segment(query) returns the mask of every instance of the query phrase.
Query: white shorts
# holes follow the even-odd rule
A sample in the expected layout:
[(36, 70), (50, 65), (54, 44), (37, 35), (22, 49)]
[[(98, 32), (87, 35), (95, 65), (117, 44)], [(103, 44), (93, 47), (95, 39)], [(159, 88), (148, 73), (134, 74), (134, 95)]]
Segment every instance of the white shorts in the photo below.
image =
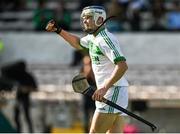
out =
[[(125, 86), (114, 86), (110, 88), (107, 92), (104, 97), (108, 100), (109, 100), (126, 109), (128, 105), (128, 90), (127, 88), (129, 87)], [(127, 115), (121, 112), (121, 111), (106, 104), (102, 102), (97, 101), (95, 102), (96, 104), (96, 111), (94, 112), (107, 113), (120, 113), (122, 115)]]

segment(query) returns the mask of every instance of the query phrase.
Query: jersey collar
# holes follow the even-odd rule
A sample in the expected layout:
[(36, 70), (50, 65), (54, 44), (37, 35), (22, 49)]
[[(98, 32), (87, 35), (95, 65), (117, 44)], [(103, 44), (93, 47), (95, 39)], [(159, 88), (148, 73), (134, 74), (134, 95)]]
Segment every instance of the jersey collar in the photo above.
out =
[(105, 30), (105, 26), (102, 26), (102, 27), (98, 29), (98, 31), (93, 34), (95, 38), (101, 31)]

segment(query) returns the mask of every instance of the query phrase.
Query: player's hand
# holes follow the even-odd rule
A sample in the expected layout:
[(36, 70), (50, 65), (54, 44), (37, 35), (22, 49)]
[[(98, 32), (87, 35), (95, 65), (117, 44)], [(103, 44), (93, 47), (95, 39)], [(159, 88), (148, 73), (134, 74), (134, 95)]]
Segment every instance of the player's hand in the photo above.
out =
[(92, 99), (98, 101), (102, 101), (103, 98), (107, 91), (107, 90), (104, 86), (103, 88), (97, 89), (94, 93), (92, 97)]
[(47, 25), (46, 27), (46, 31), (50, 32), (54, 32), (57, 31), (57, 28), (55, 24), (56, 22), (54, 20), (50, 20)]

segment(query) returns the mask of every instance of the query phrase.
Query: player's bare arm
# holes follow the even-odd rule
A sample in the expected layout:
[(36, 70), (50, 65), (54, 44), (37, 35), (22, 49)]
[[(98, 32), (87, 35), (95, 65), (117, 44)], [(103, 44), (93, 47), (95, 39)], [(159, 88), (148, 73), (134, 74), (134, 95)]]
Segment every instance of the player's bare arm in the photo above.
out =
[(113, 72), (109, 79), (106, 80), (104, 86), (101, 88), (95, 91), (94, 95), (93, 93), (92, 99), (99, 101), (102, 101), (103, 96), (105, 95), (109, 88), (121, 78), (124, 74), (128, 68), (128, 67), (125, 61), (122, 61), (117, 63)]
[(49, 21), (46, 27), (46, 30), (49, 32), (55, 32), (59, 35), (65, 39), (63, 40), (65, 40), (73, 47), (77, 49), (82, 49), (80, 45), (80, 38), (66, 31), (61, 28), (58, 28), (55, 21), (54, 20), (50, 20), (52, 21)]
[(128, 67), (125, 61), (121, 61), (117, 63), (114, 70), (112, 74), (108, 80), (107, 79), (104, 86), (107, 90), (108, 89), (122, 77), (128, 68)]

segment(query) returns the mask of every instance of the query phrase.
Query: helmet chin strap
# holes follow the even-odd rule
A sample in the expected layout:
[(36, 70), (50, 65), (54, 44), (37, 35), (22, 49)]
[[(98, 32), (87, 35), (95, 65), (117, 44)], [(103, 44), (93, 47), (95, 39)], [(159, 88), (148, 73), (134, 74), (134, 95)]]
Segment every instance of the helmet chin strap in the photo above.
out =
[(113, 18), (117, 16), (111, 16), (106, 19), (105, 20), (96, 30), (85, 30), (85, 32), (87, 32), (89, 34), (93, 34), (97, 32), (100, 28), (101, 27), (105, 24), (104, 23)]

